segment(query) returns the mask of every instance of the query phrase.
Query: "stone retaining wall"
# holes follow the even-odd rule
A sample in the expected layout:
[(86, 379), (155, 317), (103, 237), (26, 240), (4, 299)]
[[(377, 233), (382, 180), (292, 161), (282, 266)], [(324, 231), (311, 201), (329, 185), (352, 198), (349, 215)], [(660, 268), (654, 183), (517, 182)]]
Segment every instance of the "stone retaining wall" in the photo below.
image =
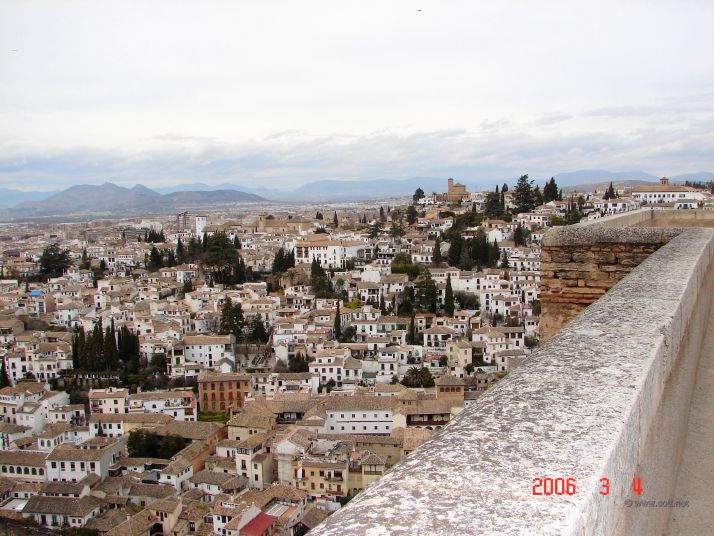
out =
[(595, 226), (581, 227), (560, 227), (549, 230), (544, 237), (541, 252), (541, 286), (540, 291), (541, 311), (540, 336), (541, 343), (547, 340), (588, 306), (596, 301), (649, 256), (681, 231), (677, 229), (620, 228)]

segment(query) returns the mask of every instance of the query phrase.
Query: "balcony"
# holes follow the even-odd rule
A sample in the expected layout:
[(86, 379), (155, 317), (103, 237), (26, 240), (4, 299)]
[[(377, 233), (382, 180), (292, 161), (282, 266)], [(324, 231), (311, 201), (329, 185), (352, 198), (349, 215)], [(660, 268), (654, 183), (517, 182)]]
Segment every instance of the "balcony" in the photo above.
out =
[[(392, 534), (577, 535), (685, 535), (713, 534), (714, 516), (710, 498), (714, 477), (712, 416), (714, 412), (714, 321), (711, 298), (714, 291), (714, 228), (714, 213), (671, 215), (641, 211), (603, 220), (600, 225), (584, 225), (550, 231), (543, 243), (570, 255), (556, 262), (573, 271), (574, 289), (589, 289), (592, 281), (604, 282), (607, 292), (572, 292), (572, 296), (592, 295), (589, 305), (584, 297), (553, 309), (562, 311), (572, 306), (573, 315), (551, 318), (552, 336), (521, 366), (467, 407), (430, 440), (309, 534), (317, 536)], [(650, 239), (659, 240), (653, 253), (644, 256), (622, 272), (586, 269), (588, 255), (578, 251), (578, 244), (592, 242), (591, 252), (613, 253), (617, 261), (625, 251), (637, 251)], [(666, 501), (689, 500), (689, 508), (639, 507), (635, 501)], [(536, 479), (573, 479), (573, 488), (544, 489)], [(613, 286), (602, 273), (613, 273), (622, 278)], [(641, 495), (632, 489), (635, 477), (642, 486)], [(552, 295), (566, 301), (567, 292)], [(657, 230), (659, 225), (678, 228)], [(634, 225), (650, 229), (629, 229)]]

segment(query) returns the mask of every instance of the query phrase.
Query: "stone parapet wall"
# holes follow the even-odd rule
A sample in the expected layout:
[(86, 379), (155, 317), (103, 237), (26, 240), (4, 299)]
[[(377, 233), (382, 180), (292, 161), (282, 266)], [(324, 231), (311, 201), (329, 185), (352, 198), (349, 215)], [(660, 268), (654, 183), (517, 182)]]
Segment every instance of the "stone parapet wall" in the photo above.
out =
[[(669, 508), (632, 508), (630, 500), (657, 501), (674, 499), (675, 484), (685, 438), (692, 391), (703, 344), (714, 288), (714, 229), (688, 229), (680, 232), (661, 233), (658, 241), (651, 235), (630, 236), (641, 245), (665, 243), (603, 296), (538, 349), (528, 359), (390, 471), (311, 532), (310, 536), (384, 536), (441, 535), (523, 536), (660, 535), (665, 532), (671, 512)], [(568, 493), (536, 493), (536, 479), (571, 479), (575, 487)], [(604, 234), (591, 240), (591, 244), (617, 244), (615, 234), (606, 240)], [(578, 231), (569, 230), (560, 236), (563, 246), (577, 246), (569, 241)], [(632, 492), (633, 478), (641, 478), (644, 491), (640, 497)], [(608, 492), (603, 495), (602, 478), (608, 478)]]
[(549, 230), (544, 237), (541, 252), (541, 284), (540, 293), (541, 309), (540, 338), (542, 342), (547, 340), (590, 305), (596, 301), (618, 282), (660, 247), (679, 234), (681, 229), (620, 228), (601, 226), (585, 226), (581, 227), (562, 227)]

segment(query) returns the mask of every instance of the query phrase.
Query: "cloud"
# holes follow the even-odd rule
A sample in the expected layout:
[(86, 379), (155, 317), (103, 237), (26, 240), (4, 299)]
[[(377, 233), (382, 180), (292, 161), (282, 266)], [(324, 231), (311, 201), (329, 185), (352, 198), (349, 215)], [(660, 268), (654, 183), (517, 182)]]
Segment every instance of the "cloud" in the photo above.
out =
[(174, 181), (237, 182), (247, 185), (291, 187), (319, 178), (366, 178), (452, 175), (466, 179), (513, 177), (527, 171), (534, 175), (587, 168), (645, 169), (657, 174), (712, 168), (714, 106), (714, 33), (714, 2), (575, 2), (552, 0), (546, 9), (537, 2), (476, 2), (425, 0), (424, 13), (417, 14), (411, 1), (334, 3), (323, 0), (238, 2), (184, 0), (167, 9), (164, 3), (130, 0), (121, 4), (70, 1), (48, 7), (31, 2), (0, 2), (0, 49), (21, 49), (0, 59), (0, 186), (54, 189), (81, 182), (163, 185)]
[(161, 186), (176, 182), (199, 181), (209, 183), (231, 182), (250, 187), (291, 188), (308, 181), (327, 178), (345, 179), (402, 178), (417, 176), (455, 176), (471, 181), (503, 179), (527, 172), (536, 177), (587, 168), (640, 169), (660, 175), (714, 169), (714, 119), (710, 118), (692, 129), (663, 125), (653, 128), (643, 128), (630, 133), (601, 129), (575, 133), (529, 131), (521, 128), (504, 131), (449, 129), (407, 133), (384, 130), (361, 136), (333, 134), (313, 135), (297, 130), (259, 140), (235, 143), (185, 136), (193, 142), (191, 149), (170, 142), (159, 148), (134, 153), (83, 148), (46, 155), (29, 152), (0, 158), (0, 185), (10, 187), (18, 185), (53, 188), (84, 182), (100, 183), (109, 180), (125, 185), (140, 183), (150, 186)]
[(573, 117), (570, 113), (557, 112), (553, 112), (551, 113), (543, 114), (537, 119), (532, 123), (536, 126), (544, 126), (551, 125), (563, 122), (572, 119)]
[(175, 133), (164, 133), (166, 134), (157, 135), (152, 138), (158, 141), (175, 142), (201, 142), (212, 141), (216, 139), (214, 137), (204, 136), (191, 136), (183, 135)]

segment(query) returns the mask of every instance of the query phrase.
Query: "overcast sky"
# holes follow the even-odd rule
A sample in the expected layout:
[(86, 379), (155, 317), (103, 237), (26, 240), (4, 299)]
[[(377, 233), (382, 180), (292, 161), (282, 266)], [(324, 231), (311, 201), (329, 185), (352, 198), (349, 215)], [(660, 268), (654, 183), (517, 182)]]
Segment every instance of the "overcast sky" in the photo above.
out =
[(663, 176), (714, 168), (714, 2), (496, 1), (267, 1), (60, 1), (6, 0), (0, 3), (0, 187), (43, 189), (110, 180), (125, 185), (162, 186), (178, 182), (233, 183), (256, 186), (292, 187), (313, 179), (402, 178), (415, 176), (454, 177), (469, 181), (507, 178), (526, 172), (537, 178), (579, 169), (642, 170)]

